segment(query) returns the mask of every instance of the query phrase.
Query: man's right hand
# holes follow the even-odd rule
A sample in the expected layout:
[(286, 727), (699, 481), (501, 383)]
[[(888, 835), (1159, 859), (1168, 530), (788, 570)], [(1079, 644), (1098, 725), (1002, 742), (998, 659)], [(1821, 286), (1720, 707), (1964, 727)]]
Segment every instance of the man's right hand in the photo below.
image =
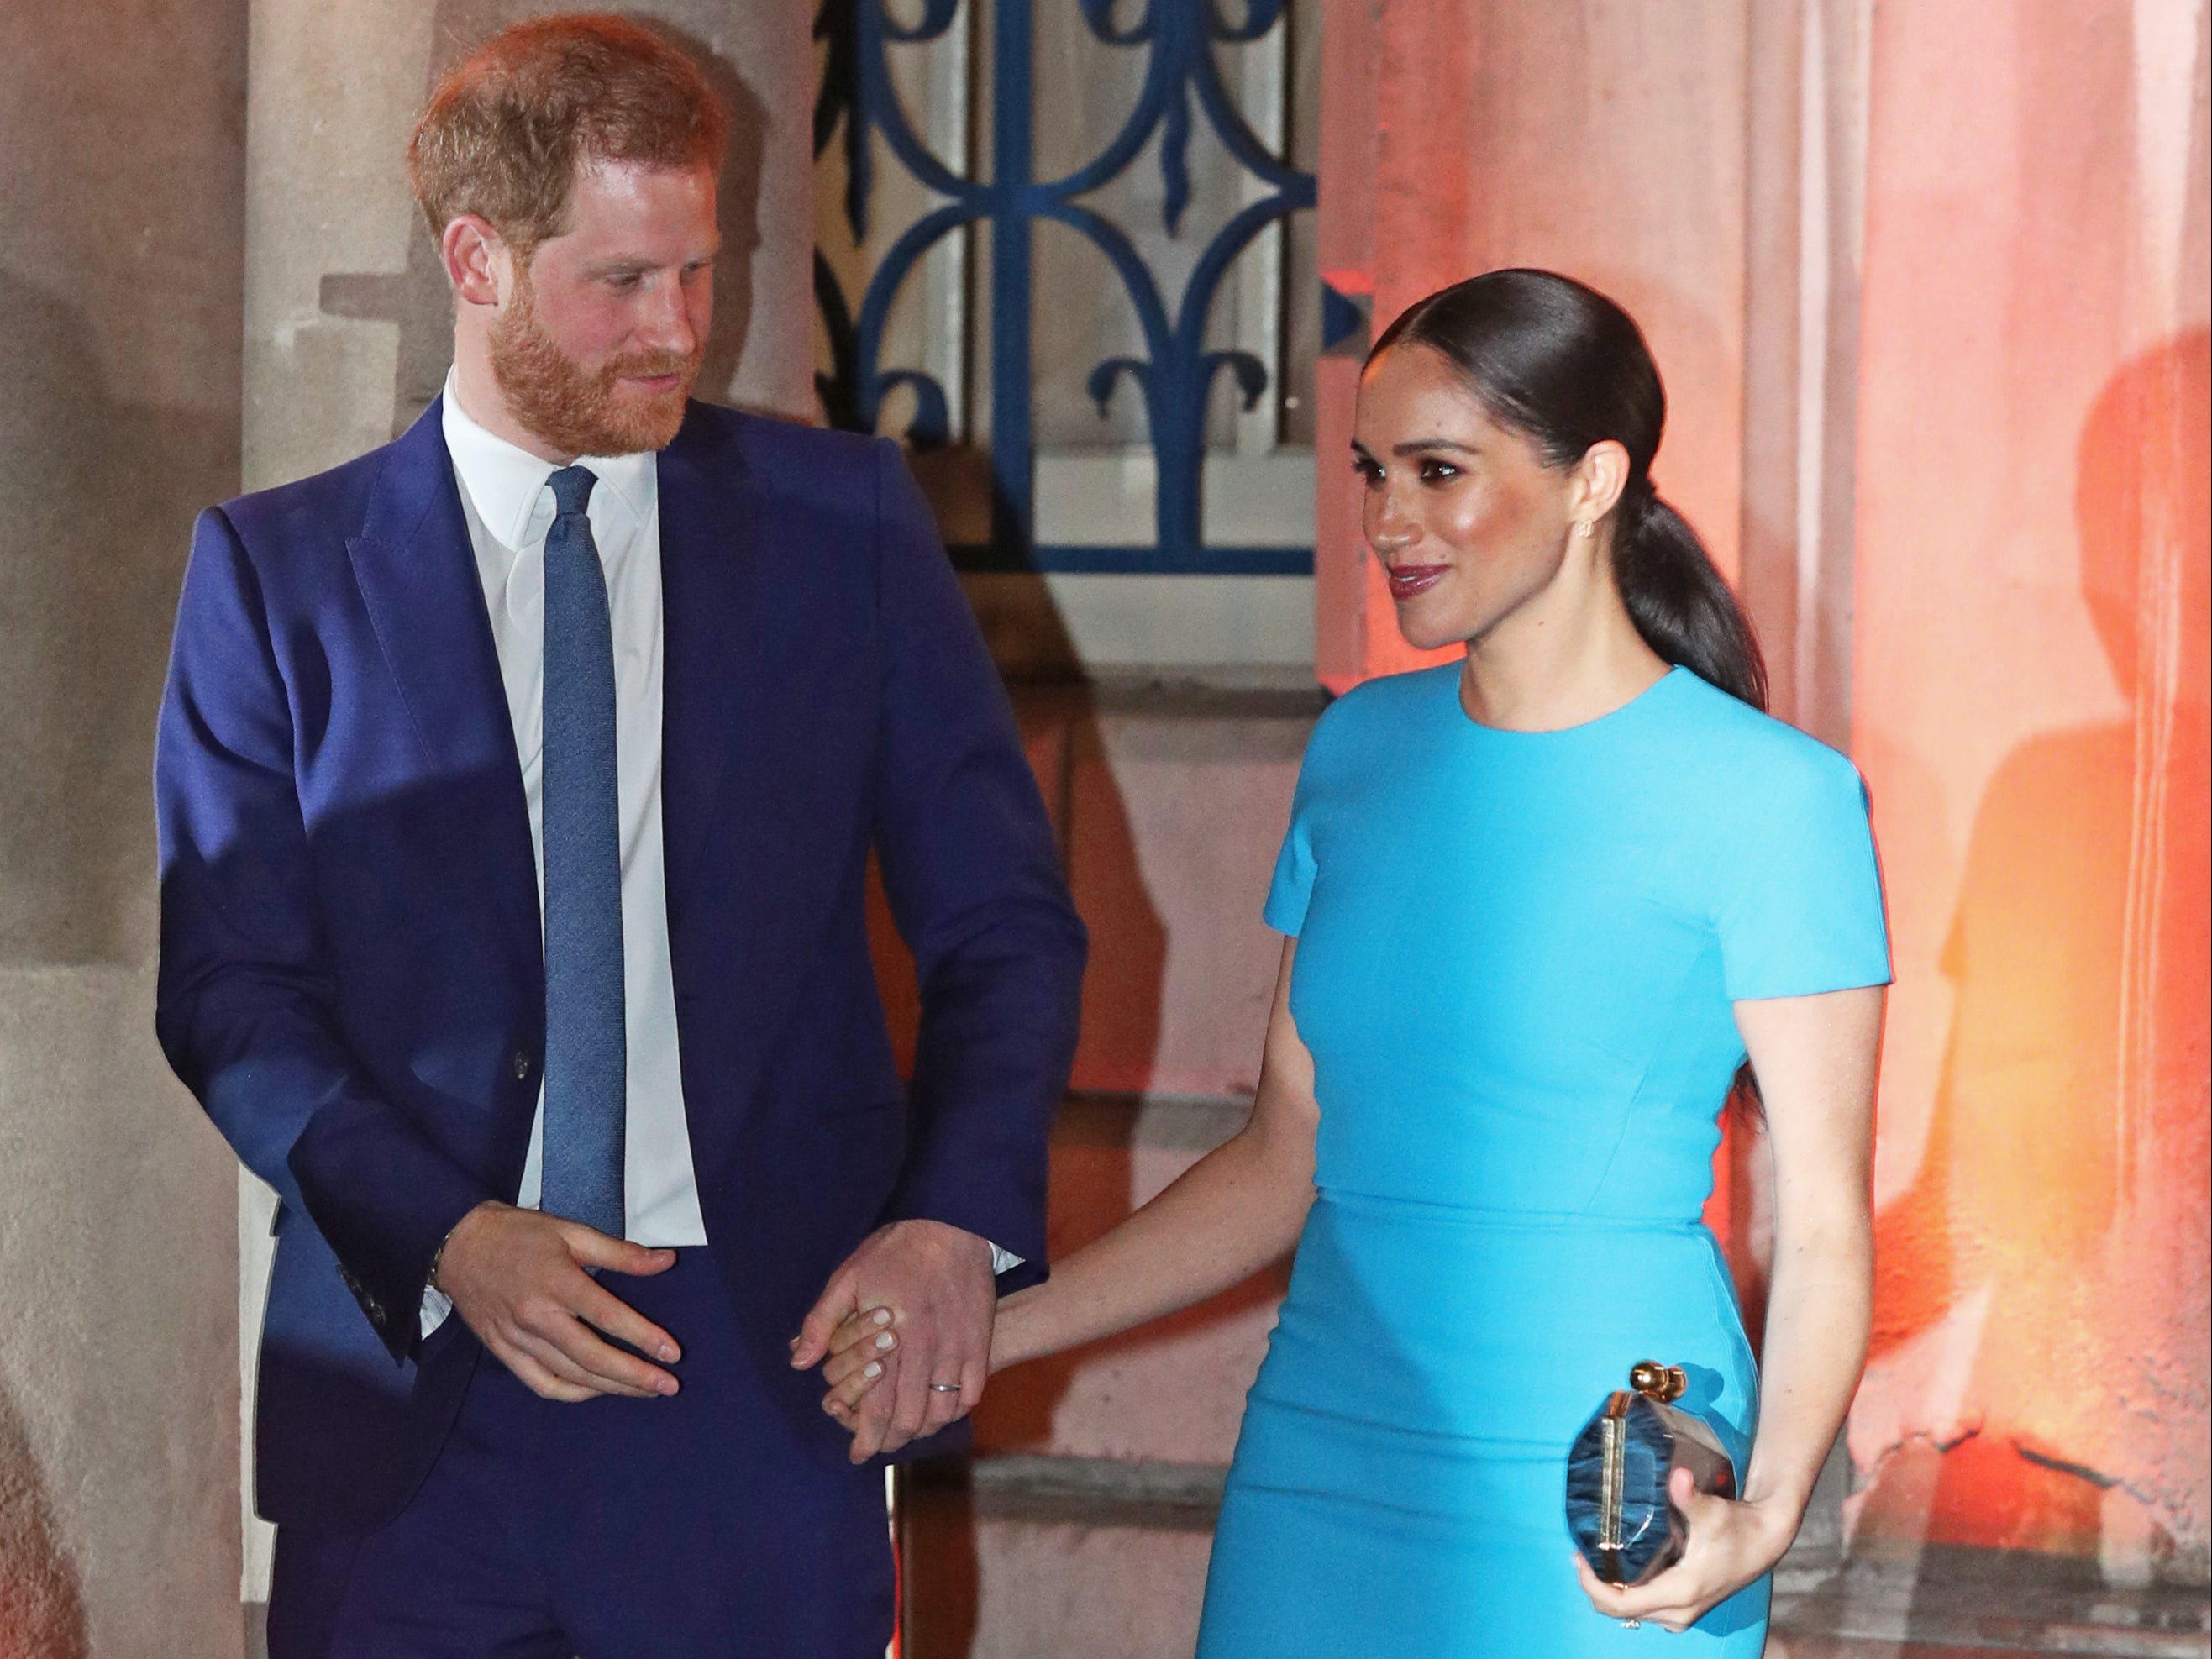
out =
[(529, 1389), (544, 1398), (574, 1402), (607, 1394), (643, 1398), (673, 1395), (679, 1387), (674, 1375), (603, 1341), (601, 1332), (669, 1364), (681, 1359), (674, 1339), (599, 1285), (584, 1269), (592, 1267), (630, 1276), (657, 1275), (675, 1263), (673, 1250), (638, 1246), (555, 1216), (488, 1200), (469, 1212), (449, 1236), (438, 1259), (434, 1286), (449, 1297), (470, 1329)]

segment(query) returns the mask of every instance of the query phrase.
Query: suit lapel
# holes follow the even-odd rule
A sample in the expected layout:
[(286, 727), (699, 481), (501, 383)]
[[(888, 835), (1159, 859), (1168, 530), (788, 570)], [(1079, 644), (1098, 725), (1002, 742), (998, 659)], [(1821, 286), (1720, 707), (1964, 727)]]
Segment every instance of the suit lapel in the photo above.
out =
[(442, 428), (441, 398), (395, 442), (375, 485), (361, 532), (346, 542), (354, 572), (388, 665), (398, 682), (433, 780), (493, 781), (494, 820), (462, 825), (455, 851), (483, 862), (495, 908), (526, 973), (540, 971), (542, 955), (535, 865), (519, 760), (489, 617)]

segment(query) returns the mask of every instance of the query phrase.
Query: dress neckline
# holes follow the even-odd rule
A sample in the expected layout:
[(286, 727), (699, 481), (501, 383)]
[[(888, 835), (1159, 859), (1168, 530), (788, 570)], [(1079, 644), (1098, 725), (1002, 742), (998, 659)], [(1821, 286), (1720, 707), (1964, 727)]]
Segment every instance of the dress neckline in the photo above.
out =
[(1491, 726), (1477, 720), (1467, 713), (1460, 700), (1459, 689), (1462, 665), (1455, 662), (1438, 670), (1438, 678), (1443, 684), (1449, 712), (1454, 722), (1481, 740), (1518, 744), (1536, 744), (1549, 741), (1571, 740), (1610, 730), (1657, 699), (1662, 692), (1679, 679), (1697, 677), (1689, 670), (1677, 664), (1628, 701), (1603, 714), (1571, 726), (1538, 730), (1522, 730)]

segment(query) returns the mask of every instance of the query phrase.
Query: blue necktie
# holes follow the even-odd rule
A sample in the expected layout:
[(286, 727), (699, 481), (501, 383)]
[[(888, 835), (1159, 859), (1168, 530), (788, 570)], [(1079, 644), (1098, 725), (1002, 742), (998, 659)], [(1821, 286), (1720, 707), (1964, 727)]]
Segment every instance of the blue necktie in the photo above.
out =
[(625, 1231), (623, 1170), (626, 1053), (614, 665), (606, 583), (586, 510), (596, 475), (572, 465), (550, 476), (557, 514), (546, 538), (543, 712), (542, 814), (546, 1018), (542, 1208), (619, 1238)]

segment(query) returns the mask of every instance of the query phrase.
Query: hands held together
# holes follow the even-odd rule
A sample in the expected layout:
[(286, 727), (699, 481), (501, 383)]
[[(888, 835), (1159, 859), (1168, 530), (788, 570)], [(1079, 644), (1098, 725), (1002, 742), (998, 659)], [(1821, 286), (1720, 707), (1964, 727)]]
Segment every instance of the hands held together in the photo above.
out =
[(855, 1464), (939, 1431), (975, 1409), (982, 1397), (988, 1372), (996, 1294), (990, 1245), (981, 1237), (944, 1224), (912, 1219), (887, 1225), (870, 1236), (831, 1278), (791, 1346), (793, 1369), (821, 1365), (829, 1390), (823, 1408), (854, 1435), (850, 1455)]

